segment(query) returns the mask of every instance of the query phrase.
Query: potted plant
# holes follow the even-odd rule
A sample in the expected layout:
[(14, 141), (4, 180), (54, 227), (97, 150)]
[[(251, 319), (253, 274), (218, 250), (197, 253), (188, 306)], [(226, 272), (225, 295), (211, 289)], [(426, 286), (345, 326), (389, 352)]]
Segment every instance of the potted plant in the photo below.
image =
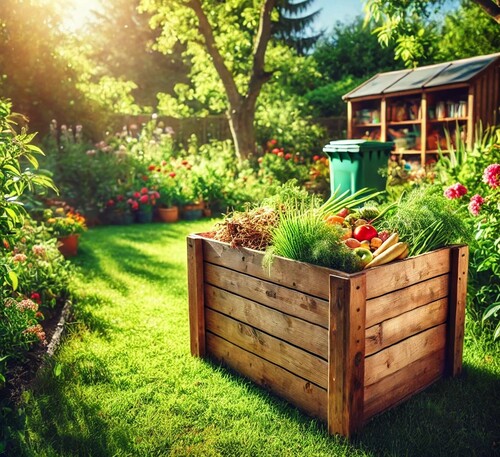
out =
[(157, 211), (159, 220), (166, 222), (176, 222), (179, 218), (179, 205), (182, 200), (181, 186), (182, 176), (171, 169), (171, 168), (164, 160), (159, 166), (151, 165), (149, 169), (151, 173), (150, 178), (158, 192), (160, 196), (158, 200), (158, 204)]
[(135, 218), (136, 222), (143, 223), (148, 223), (152, 222), (153, 218), (153, 209), (156, 204), (158, 199), (160, 198), (160, 194), (156, 190), (152, 190), (146, 187), (144, 187), (139, 191), (134, 192), (132, 197), (127, 200), (135, 214)]
[(49, 230), (58, 240), (60, 252), (66, 257), (69, 257), (77, 255), (79, 239), (79, 235), (87, 229), (85, 218), (72, 208), (66, 207), (59, 207), (54, 210), (50, 209), (45, 210), (44, 215), (46, 224)]
[(107, 201), (106, 206), (108, 213), (108, 219), (111, 224), (118, 225), (127, 225), (132, 223), (134, 219), (132, 212), (131, 198), (127, 199), (125, 193), (119, 193), (119, 194), (111, 198)]

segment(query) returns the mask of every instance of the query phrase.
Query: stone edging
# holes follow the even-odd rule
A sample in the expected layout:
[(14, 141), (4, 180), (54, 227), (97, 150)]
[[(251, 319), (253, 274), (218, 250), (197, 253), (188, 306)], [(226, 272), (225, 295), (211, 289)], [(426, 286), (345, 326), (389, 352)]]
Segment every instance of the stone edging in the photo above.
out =
[(56, 329), (52, 337), (50, 342), (47, 347), (46, 353), (48, 357), (52, 357), (54, 354), (60, 342), (64, 329), (66, 323), (70, 315), (72, 304), (70, 300), (67, 300), (62, 308), (60, 318), (57, 324)]

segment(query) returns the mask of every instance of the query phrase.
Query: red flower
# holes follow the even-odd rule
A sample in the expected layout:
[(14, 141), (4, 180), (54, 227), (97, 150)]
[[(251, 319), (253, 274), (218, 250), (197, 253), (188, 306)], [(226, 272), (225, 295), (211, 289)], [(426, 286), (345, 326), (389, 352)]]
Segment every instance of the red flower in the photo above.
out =
[(141, 196), (140, 195), (139, 202), (142, 204), (147, 204), (149, 201), (149, 196), (146, 194)]
[(149, 165), (148, 170), (151, 171), (155, 170), (156, 168), (156, 166), (154, 164), (150, 164), (152, 165)]
[(141, 195), (139, 192), (135, 192), (133, 195), (134, 198), (138, 199)]
[(500, 187), (500, 164), (490, 164), (484, 171), (483, 176), (483, 181), (491, 187), (495, 189), (495, 188)]
[(288, 153), (286, 154), (284, 155), (286, 156), (284, 156), (286, 160), (288, 160), (292, 158), (292, 154)]
[(39, 293), (35, 292), (33, 292), (30, 297), (31, 299), (32, 300), (38, 304), (41, 304), (41, 298)]
[(153, 194), (153, 198), (158, 199), (160, 198), (160, 196), (159, 192), (155, 191)]
[(457, 183), (447, 188), (444, 192), (444, 196), (449, 199), (456, 199), (461, 197), (467, 193), (467, 188), (461, 184)]
[(271, 152), (274, 154), (277, 154), (281, 151), (277, 148), (274, 148)]
[(136, 201), (132, 201), (131, 205), (131, 209), (135, 211), (138, 210), (139, 206), (138, 202)]
[(314, 155), (313, 157), (313, 161), (317, 161), (320, 160), (320, 156), (318, 155)]
[(148, 193), (148, 188), (144, 187), (140, 190), (140, 192), (143, 196), (144, 195)]
[(188, 165), (189, 162), (186, 160), (182, 160), (181, 164), (184, 165)]
[(117, 201), (120, 202), (124, 200), (124, 196), (122, 195), (118, 195), (116, 198)]
[(282, 151), (280, 151), (277, 153), (278, 157), (284, 157), (284, 152)]
[(114, 206), (115, 203), (114, 200), (110, 199), (109, 201), (108, 199), (107, 206), (109, 207)]
[(275, 145), (277, 144), (277, 140), (275, 139), (271, 139), (269, 143), (274, 146)]
[(172, 179), (173, 178), (176, 176), (176, 173), (172, 171), (172, 172), (169, 173), (169, 175)]

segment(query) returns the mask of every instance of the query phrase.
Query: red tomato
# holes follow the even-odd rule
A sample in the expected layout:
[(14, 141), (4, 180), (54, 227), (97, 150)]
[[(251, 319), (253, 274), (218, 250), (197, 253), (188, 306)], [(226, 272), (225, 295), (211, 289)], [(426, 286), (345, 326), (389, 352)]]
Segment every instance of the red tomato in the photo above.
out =
[(361, 241), (368, 240), (368, 241), (377, 236), (377, 230), (372, 226), (368, 224), (364, 224), (356, 227), (353, 233), (354, 238), (355, 238), (359, 241)]
[(338, 212), (337, 215), (338, 216), (345, 218), (349, 213), (349, 209), (348, 208), (344, 208)]

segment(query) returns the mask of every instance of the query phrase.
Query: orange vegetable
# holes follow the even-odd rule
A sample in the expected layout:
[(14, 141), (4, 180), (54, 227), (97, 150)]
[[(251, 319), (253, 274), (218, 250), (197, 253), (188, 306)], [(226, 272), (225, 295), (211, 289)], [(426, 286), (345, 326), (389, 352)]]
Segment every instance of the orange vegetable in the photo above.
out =
[(336, 215), (330, 215), (325, 220), (327, 224), (334, 224), (343, 225), (343, 224), (345, 220), (343, 217)]

